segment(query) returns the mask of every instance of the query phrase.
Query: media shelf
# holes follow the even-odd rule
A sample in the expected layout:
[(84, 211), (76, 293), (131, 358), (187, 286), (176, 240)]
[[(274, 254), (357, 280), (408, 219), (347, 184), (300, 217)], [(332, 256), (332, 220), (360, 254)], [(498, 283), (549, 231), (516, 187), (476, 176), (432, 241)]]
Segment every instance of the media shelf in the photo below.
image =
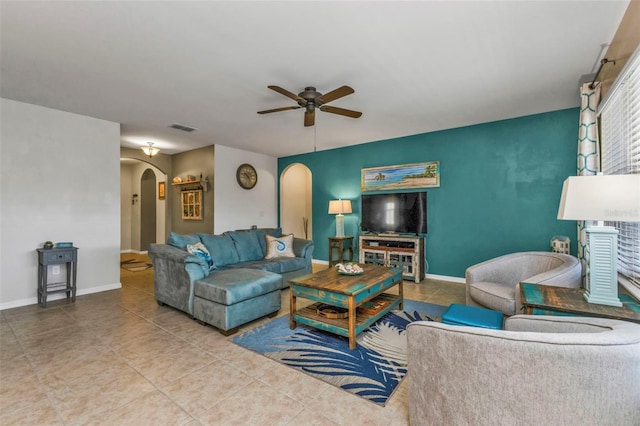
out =
[(403, 279), (408, 280), (412, 280), (417, 283), (421, 282), (424, 278), (425, 274), (424, 262), (425, 256), (424, 238), (417, 236), (385, 235), (379, 234), (368, 234), (359, 236), (359, 259), (360, 263), (376, 264), (401, 269), (403, 272)]

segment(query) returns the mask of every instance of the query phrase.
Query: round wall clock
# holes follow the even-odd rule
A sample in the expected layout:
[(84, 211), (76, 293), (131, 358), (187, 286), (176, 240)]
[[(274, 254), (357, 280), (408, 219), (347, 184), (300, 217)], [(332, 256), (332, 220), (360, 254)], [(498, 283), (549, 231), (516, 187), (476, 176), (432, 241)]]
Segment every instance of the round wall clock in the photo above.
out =
[(246, 163), (239, 166), (236, 173), (236, 178), (238, 183), (242, 188), (247, 189), (252, 189), (256, 185), (258, 177), (255, 168), (249, 164)]

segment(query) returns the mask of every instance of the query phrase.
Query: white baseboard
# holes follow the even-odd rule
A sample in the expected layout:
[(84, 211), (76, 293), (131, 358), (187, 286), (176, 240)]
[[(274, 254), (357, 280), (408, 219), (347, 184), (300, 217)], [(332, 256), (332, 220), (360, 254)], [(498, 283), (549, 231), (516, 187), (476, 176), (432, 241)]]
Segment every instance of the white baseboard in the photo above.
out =
[[(101, 286), (84, 289), (77, 289), (76, 296), (78, 296), (112, 290), (118, 289), (122, 287), (122, 284), (118, 282), (119, 283), (109, 284)], [(34, 298), (23, 299), (0, 304), (0, 311), (2, 310), (37, 304), (38, 302), (37, 297), (32, 297)], [(66, 298), (66, 293), (57, 293), (47, 297), (47, 302)]]
[(121, 250), (120, 253), (123, 254), (131, 253), (136, 254), (148, 254), (148, 251), (141, 251), (129, 249), (125, 249), (127, 250)]
[(312, 264), (327, 265), (330, 263), (328, 261), (312, 259)]
[(456, 277), (440, 275), (432, 274), (427, 274), (426, 273), (425, 278), (435, 279), (437, 280), (453, 282), (458, 283), (466, 283), (466, 282), (465, 278)]

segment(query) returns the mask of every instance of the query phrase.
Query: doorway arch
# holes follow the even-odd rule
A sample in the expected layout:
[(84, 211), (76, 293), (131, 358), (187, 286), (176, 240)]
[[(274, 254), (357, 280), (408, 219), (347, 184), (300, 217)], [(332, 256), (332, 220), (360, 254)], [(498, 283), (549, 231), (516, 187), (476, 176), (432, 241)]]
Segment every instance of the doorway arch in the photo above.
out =
[(290, 165), (282, 171), (280, 178), (280, 225), (284, 233), (293, 233), (295, 236), (306, 239), (313, 239), (312, 228), (312, 174), (310, 170), (306, 165), (299, 163), (295, 163)]
[[(122, 156), (120, 160), (121, 200), (121, 252), (144, 253), (148, 250), (148, 244), (142, 240), (142, 230), (143, 222), (150, 214), (142, 214), (142, 201), (153, 203), (155, 207), (153, 218), (155, 222), (155, 238), (153, 242), (165, 242), (167, 233), (166, 226), (169, 215), (167, 211), (172, 194), (167, 190), (166, 199), (159, 199), (157, 194), (158, 182), (167, 182), (167, 176), (165, 172), (149, 162), (135, 158)], [(145, 195), (142, 191), (142, 177), (146, 173), (149, 178), (153, 173), (153, 178), (147, 182), (148, 186), (152, 186), (153, 194)]]

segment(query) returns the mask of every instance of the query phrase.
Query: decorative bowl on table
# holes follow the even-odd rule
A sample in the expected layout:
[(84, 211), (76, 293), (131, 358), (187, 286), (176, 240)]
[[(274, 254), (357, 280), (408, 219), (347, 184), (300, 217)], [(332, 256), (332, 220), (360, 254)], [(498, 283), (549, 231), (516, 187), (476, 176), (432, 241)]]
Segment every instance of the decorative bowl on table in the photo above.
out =
[(363, 273), (364, 272), (363, 268), (356, 263), (339, 263), (335, 265), (335, 266), (339, 274), (346, 275), (359, 275)]

